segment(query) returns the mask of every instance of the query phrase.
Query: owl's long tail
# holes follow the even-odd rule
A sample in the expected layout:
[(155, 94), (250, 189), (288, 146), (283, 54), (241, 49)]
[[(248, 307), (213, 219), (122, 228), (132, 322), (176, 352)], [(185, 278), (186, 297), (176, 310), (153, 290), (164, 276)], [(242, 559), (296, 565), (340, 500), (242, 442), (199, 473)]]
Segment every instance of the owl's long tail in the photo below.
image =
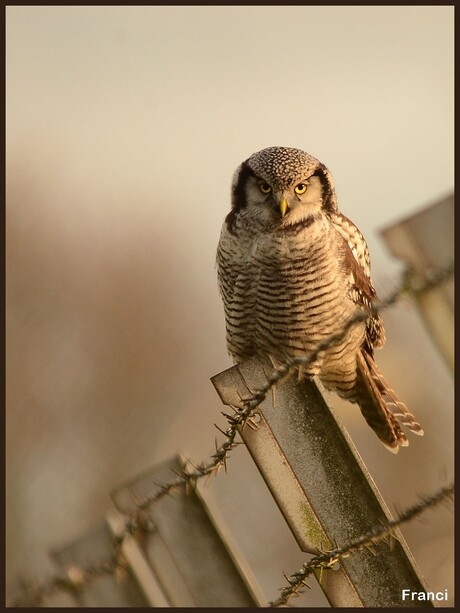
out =
[(357, 366), (358, 376), (355, 389), (357, 402), (365, 419), (381, 441), (391, 452), (397, 453), (400, 447), (406, 446), (410, 443), (401, 428), (401, 424), (417, 435), (423, 435), (423, 431), (420, 425), (404, 403), (399, 398), (383, 376), (372, 356), (365, 349), (357, 353)]

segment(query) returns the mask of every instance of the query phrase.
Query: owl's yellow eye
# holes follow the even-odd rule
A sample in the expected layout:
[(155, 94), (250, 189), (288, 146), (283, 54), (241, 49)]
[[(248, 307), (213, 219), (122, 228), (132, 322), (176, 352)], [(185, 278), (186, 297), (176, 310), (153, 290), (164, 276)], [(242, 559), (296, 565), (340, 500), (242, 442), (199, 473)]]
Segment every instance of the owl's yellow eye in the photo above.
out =
[(295, 193), (299, 195), (303, 194), (306, 192), (307, 188), (307, 184), (303, 183), (299, 183), (294, 189)]
[(272, 190), (271, 186), (267, 183), (262, 181), (262, 182), (259, 183), (259, 187), (260, 191), (264, 194), (269, 194)]

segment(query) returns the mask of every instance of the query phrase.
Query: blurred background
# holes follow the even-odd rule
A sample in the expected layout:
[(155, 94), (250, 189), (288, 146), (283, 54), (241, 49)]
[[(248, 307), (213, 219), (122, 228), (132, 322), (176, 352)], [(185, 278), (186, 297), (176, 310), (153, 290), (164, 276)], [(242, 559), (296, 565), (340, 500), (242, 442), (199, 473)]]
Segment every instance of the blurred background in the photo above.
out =
[[(198, 463), (214, 452), (215, 423), (226, 428), (219, 399), (209, 378), (232, 365), (225, 348), (224, 316), (216, 282), (215, 253), (222, 221), (229, 210), (230, 185), (234, 169), (253, 152), (273, 144), (303, 148), (326, 164), (334, 176), (340, 209), (356, 223), (369, 243), (376, 289), (383, 298), (397, 285), (403, 264), (390, 255), (379, 231), (448, 195), (453, 188), (453, 7), (447, 6), (36, 6), (6, 7), (7, 194), (7, 583), (23, 576), (39, 579), (52, 570), (47, 553), (79, 538), (105, 517), (113, 488), (181, 451)], [(354, 406), (332, 400), (391, 510), (404, 508), (451, 480), (453, 472), (453, 379), (413, 305), (406, 300), (384, 313), (388, 342), (377, 358), (382, 370), (423, 425), (425, 437), (411, 437), (410, 446), (394, 456), (384, 449)], [(237, 448), (228, 463), (229, 475), (221, 474), (207, 485), (268, 599), (274, 598), (285, 582), (282, 572), (292, 573), (305, 561), (244, 447)], [(402, 529), (430, 589), (453, 593), (453, 512), (442, 506)], [(326, 607), (321, 590), (314, 589), (293, 604)]]

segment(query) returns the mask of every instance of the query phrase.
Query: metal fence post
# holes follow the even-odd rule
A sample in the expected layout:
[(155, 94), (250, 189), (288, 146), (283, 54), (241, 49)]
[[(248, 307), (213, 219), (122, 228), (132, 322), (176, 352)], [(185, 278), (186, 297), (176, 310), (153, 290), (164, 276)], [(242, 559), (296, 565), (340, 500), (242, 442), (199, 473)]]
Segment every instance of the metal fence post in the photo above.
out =
[[(190, 492), (184, 484), (176, 488), (172, 496), (166, 496), (148, 509), (148, 516), (153, 525), (153, 529), (140, 538), (135, 548), (132, 542), (130, 550), (123, 550), (131, 568), (141, 585), (156, 587), (163, 596), (166, 604), (158, 605), (158, 596), (150, 600), (154, 606), (181, 607), (259, 607), (266, 602), (252, 574), (231, 537), (218, 511), (206, 497), (207, 496), (198, 482)], [(141, 500), (154, 489), (156, 484), (167, 483), (176, 475), (173, 471), (183, 471), (188, 464), (179, 456), (175, 456), (116, 489), (111, 495), (117, 511), (127, 516), (136, 511), (136, 501)], [(110, 521), (116, 533), (116, 522)]]
[[(345, 429), (339, 424), (315, 383), (310, 381), (298, 382), (294, 376), (276, 386), (276, 392), (273, 397), (269, 394), (256, 410), (257, 430), (246, 426), (240, 431), (242, 437), (297, 541), (301, 550), (315, 554), (320, 550), (331, 549), (337, 544), (341, 546), (365, 534), (373, 527), (391, 519), (390, 513)], [(400, 532), (396, 531), (393, 549), (385, 542), (377, 543), (373, 551), (363, 550), (342, 561), (338, 569), (324, 571), (318, 580), (331, 605), (338, 607), (396, 607), (433, 606), (431, 602), (415, 602), (401, 596), (405, 588), (415, 592), (427, 591), (413, 558)], [(215, 376), (211, 380), (224, 404), (242, 407), (242, 399), (251, 398), (251, 391), (263, 387), (273, 366), (253, 357)]]
[[(98, 577), (88, 583), (84, 582), (82, 589), (73, 592), (81, 608), (101, 607), (124, 608), (145, 607), (150, 605), (131, 570), (128, 567), (122, 581), (118, 581), (114, 572), (108, 572)], [(78, 575), (80, 570), (97, 563), (101, 560), (106, 560), (110, 558), (116, 545), (115, 539), (109, 526), (104, 522), (97, 526), (91, 531), (70, 544), (51, 553), (52, 559), (60, 566), (71, 572), (73, 568)]]
[[(430, 206), (405, 219), (382, 230), (381, 233), (393, 254), (407, 263), (412, 271), (418, 274), (421, 280), (425, 280), (427, 272), (432, 268), (446, 269), (453, 265), (454, 257), (454, 195), (452, 194)], [(434, 287), (429, 291), (418, 294), (415, 303), (426, 325), (450, 369), (454, 369), (454, 282), (453, 278), (441, 286)]]

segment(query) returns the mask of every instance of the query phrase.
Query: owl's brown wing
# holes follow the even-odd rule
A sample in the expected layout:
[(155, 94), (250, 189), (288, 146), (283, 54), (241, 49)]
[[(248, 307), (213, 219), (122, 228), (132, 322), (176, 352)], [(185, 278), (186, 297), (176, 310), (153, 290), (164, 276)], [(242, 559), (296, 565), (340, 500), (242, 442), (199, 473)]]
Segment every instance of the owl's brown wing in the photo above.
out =
[(369, 311), (369, 317), (366, 323), (366, 339), (361, 350), (357, 355), (357, 380), (355, 386), (356, 400), (365, 419), (386, 447), (396, 453), (400, 446), (408, 446), (408, 440), (401, 428), (400, 423), (416, 434), (423, 435), (423, 431), (420, 425), (404, 403), (399, 398), (383, 376), (373, 357), (373, 348), (384, 346), (385, 334), (382, 321), (378, 315), (370, 312), (372, 303), (377, 297), (370, 276), (370, 260), (366, 242), (354, 224), (340, 213), (335, 213), (333, 225), (342, 238), (341, 253), (344, 270), (350, 280), (349, 293), (356, 305)]
[[(350, 295), (357, 306), (370, 309), (373, 302), (378, 298), (370, 276), (370, 258), (367, 243), (358, 228), (344, 215), (338, 211), (334, 211), (331, 215), (331, 223), (342, 239), (341, 249), (343, 266), (350, 279)], [(385, 344), (386, 338), (383, 323), (379, 315), (370, 313), (366, 328), (366, 349), (372, 356), (374, 348), (381, 348)]]
[(340, 211), (336, 210), (329, 215), (333, 226), (346, 242), (355, 260), (362, 270), (365, 276), (370, 280), (370, 258), (367, 244), (363, 236), (357, 227), (344, 215)]

